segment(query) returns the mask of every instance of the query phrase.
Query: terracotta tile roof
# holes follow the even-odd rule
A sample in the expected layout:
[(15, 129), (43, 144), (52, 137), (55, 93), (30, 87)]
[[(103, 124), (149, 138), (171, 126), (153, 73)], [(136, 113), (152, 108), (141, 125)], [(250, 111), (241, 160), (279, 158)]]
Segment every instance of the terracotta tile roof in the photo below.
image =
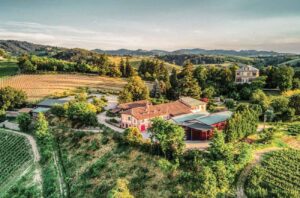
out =
[(191, 113), (191, 109), (180, 101), (174, 101), (176, 102), (172, 102), (158, 105), (151, 105), (129, 109), (123, 112), (125, 114), (131, 115), (135, 117), (135, 118), (139, 120), (146, 119), (151, 119), (155, 117), (164, 116), (175, 116), (183, 114)]
[(127, 103), (119, 104), (117, 108), (123, 110), (124, 110), (140, 107), (144, 107), (149, 103), (150, 103), (149, 101), (145, 100), (141, 100), (139, 101), (131, 102)]
[(193, 107), (201, 105), (205, 105), (206, 103), (202, 101), (189, 97), (181, 97), (179, 100), (185, 104), (191, 107)]

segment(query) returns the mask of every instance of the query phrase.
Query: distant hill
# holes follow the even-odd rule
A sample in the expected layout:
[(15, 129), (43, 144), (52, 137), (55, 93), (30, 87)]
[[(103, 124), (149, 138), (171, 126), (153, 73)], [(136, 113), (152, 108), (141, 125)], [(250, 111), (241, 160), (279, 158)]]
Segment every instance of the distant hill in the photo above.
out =
[(65, 48), (49, 46), (45, 45), (35, 44), (28, 42), (24, 41), (8, 40), (0, 40), (0, 49), (2, 49), (12, 54), (13, 55), (20, 55), (26, 53), (35, 54), (39, 55), (43, 54), (47, 55), (59, 51), (63, 50)]
[(181, 54), (190, 55), (221, 55), (242, 56), (250, 56), (248, 57), (255, 56), (271, 56), (280, 55), (281, 53), (270, 51), (245, 50), (238, 51), (232, 50), (208, 50), (197, 48), (193, 49), (181, 49), (173, 51), (155, 50), (148, 50), (150, 51), (140, 49), (136, 50), (121, 49), (117, 50), (104, 50), (98, 49), (92, 50), (98, 53), (105, 53), (111, 55), (119, 55), (123, 56), (125, 55), (146, 56), (144, 55), (150, 56), (154, 56), (175, 55), (183, 55)]
[[(176, 55), (180, 55), (184, 54), (189, 55), (219, 55), (242, 56), (249, 56), (247, 57), (256, 56), (272, 56), (281, 55), (283, 54), (271, 51), (244, 50), (239, 51), (231, 50), (223, 50), (219, 49), (213, 50), (207, 50), (199, 48), (194, 49), (181, 49), (173, 51), (168, 51), (156, 49), (154, 50), (145, 50), (141, 49), (135, 50), (124, 49), (114, 50), (107, 50), (95, 49), (91, 51), (103, 54), (125, 56), (123, 55), (140, 56), (153, 56)], [(44, 45), (36, 44), (24, 41), (8, 40), (0, 40), (0, 47), (13, 55), (19, 55), (25, 53), (30, 53), (40, 55), (52, 55), (61, 51), (67, 50), (67, 48)]]

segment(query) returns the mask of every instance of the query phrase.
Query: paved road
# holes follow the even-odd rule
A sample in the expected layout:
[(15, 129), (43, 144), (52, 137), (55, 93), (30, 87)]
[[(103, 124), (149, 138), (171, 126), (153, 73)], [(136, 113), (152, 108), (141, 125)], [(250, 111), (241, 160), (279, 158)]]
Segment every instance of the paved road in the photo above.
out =
[(99, 114), (98, 113), (97, 118), (99, 123), (103, 124), (108, 127), (118, 132), (123, 133), (124, 131), (124, 129), (117, 127), (106, 122), (107, 118), (108, 119), (110, 118), (106, 116), (106, 112), (103, 112)]

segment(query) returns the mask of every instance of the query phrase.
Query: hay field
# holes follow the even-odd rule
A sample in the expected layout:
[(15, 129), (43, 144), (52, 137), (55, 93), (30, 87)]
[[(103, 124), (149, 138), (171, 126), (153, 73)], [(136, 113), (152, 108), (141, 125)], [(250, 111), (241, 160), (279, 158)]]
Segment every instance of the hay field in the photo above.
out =
[(62, 93), (66, 91), (71, 91), (77, 88), (82, 87), (87, 87), (96, 89), (100, 89), (121, 90), (126, 83), (126, 81), (122, 79), (118, 78), (101, 77), (94, 75), (67, 74), (46, 74), (42, 75), (18, 75), (8, 78), (4, 79), (0, 79), (0, 87), (10, 86), (19, 89), (24, 90), (27, 94), (30, 101), (38, 100), (50, 95), (55, 94)]

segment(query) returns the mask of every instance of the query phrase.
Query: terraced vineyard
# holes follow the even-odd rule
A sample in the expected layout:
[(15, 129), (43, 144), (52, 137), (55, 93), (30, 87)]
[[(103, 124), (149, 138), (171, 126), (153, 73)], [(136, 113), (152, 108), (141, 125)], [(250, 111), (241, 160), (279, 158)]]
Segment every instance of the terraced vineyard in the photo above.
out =
[(33, 164), (33, 156), (30, 144), (26, 138), (22, 136), (16, 135), (2, 129), (0, 129), (0, 193), (7, 189), (12, 183), (16, 181), (15, 178), (21, 175), (28, 168)]
[(246, 191), (248, 197), (300, 197), (300, 150), (291, 150), (276, 151), (266, 155), (262, 162), (261, 166), (255, 168), (250, 175), (248, 179)]

